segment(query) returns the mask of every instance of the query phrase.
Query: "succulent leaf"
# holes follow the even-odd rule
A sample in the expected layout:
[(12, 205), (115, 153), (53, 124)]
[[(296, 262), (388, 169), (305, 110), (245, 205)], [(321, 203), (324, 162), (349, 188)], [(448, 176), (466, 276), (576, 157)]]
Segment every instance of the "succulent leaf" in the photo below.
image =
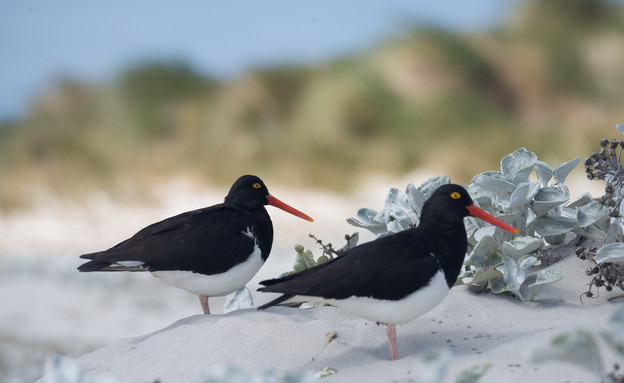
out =
[(559, 361), (571, 363), (578, 365), (600, 376), (602, 373), (602, 362), (599, 349), (594, 335), (587, 331), (579, 329), (571, 332), (560, 335), (552, 339), (549, 344), (531, 349), (529, 356), (529, 360), (533, 363), (541, 363), (553, 361)]
[(253, 298), (251, 293), (247, 287), (244, 286), (232, 293), (227, 296), (226, 299), (223, 310), (224, 313), (228, 313), (234, 311), (253, 307)]
[(528, 181), (530, 173), (533, 171), (537, 161), (537, 157), (534, 153), (529, 151), (524, 148), (521, 148), (504, 157), (501, 161), (501, 170), (503, 175), (517, 185)]
[(532, 206), (535, 213), (539, 218), (547, 214), (550, 210), (554, 208), (562, 205), (566, 203), (569, 199), (569, 193), (563, 189), (552, 187), (544, 187), (539, 190), (534, 197)]
[(525, 236), (521, 237), (517, 237), (511, 240), (503, 243), (502, 250), (503, 255), (517, 259), (521, 257), (526, 254), (529, 254), (539, 249), (542, 244), (542, 240), (531, 236)]
[(557, 184), (564, 184), (565, 180), (569, 174), (580, 161), (580, 155), (574, 159), (556, 166), (553, 172), (553, 176)]
[(548, 269), (546, 270), (541, 270), (537, 275), (535, 282), (528, 286), (530, 292), (529, 301), (533, 300), (541, 288), (545, 285), (554, 283), (562, 279), (565, 275), (565, 273), (554, 270)]
[(548, 184), (551, 178), (552, 178), (553, 172), (551, 168), (546, 162), (537, 160), (536, 165), (535, 164), (535, 169), (538, 175), (539, 180), (542, 186), (544, 187), (548, 186)]
[(600, 220), (607, 219), (609, 215), (608, 209), (601, 204), (595, 201), (593, 201), (585, 205), (577, 208), (577, 220), (579, 226), (585, 228), (595, 223)]
[(536, 219), (535, 224), (535, 230), (539, 235), (544, 236), (554, 236), (564, 234), (571, 231), (576, 225), (576, 221), (577, 220), (560, 216), (547, 216)]
[(624, 243), (618, 242), (614, 243), (611, 243), (604, 246), (597, 251), (595, 259), (596, 263), (600, 264), (606, 262), (624, 265)]

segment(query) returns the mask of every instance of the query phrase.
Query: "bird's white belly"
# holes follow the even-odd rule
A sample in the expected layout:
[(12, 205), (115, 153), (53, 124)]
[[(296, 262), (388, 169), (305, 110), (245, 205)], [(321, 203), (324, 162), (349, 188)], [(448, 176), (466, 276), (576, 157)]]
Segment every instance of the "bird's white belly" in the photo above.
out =
[(252, 279), (264, 262), (261, 256), (260, 248), (256, 245), (253, 252), (246, 261), (235, 266), (229, 270), (223, 273), (210, 275), (206, 275), (189, 271), (156, 271), (151, 274), (168, 284), (185, 290), (194, 294), (210, 296), (221, 296), (229, 294), (239, 289)]
[[(364, 297), (352, 297), (345, 299), (324, 299), (316, 297), (305, 297), (312, 301), (316, 300), (334, 305), (343, 309), (353, 314), (372, 321), (393, 324), (399, 324), (408, 322), (428, 312), (438, 305), (445, 297), (449, 291), (443, 271), (438, 271), (426, 286), (398, 301), (386, 300)], [(291, 301), (297, 301), (294, 297)]]

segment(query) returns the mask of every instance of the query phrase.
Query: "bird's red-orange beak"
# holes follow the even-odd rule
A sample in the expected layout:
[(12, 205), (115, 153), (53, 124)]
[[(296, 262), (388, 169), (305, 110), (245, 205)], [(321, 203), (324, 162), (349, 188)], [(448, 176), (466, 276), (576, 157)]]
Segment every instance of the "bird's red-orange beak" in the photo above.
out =
[(294, 215), (298, 217), (308, 221), (313, 222), (313, 219), (307, 215), (292, 207), (281, 201), (273, 196), (269, 194), (267, 198), (269, 205), (276, 207)]
[(475, 205), (474, 204), (466, 207), (470, 213), (470, 215), (484, 220), (496, 226), (513, 233), (518, 233), (518, 230), (515, 228), (496, 218)]

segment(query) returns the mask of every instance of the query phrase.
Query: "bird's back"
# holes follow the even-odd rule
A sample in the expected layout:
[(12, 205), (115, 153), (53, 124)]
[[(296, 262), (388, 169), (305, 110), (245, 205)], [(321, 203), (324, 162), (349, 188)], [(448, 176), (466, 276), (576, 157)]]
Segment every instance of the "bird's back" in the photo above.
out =
[[(225, 203), (202, 209), (186, 212), (145, 227), (130, 238), (105, 251), (82, 255), (81, 258), (92, 260), (78, 267), (80, 271), (122, 271), (145, 270), (153, 271), (172, 270), (187, 270), (210, 275), (223, 272), (234, 265), (245, 261), (256, 245), (260, 247), (264, 260), (268, 255), (272, 245), (273, 233), (272, 224), (264, 207), (250, 211), (242, 211)], [(210, 263), (202, 262), (202, 259), (210, 259)]]

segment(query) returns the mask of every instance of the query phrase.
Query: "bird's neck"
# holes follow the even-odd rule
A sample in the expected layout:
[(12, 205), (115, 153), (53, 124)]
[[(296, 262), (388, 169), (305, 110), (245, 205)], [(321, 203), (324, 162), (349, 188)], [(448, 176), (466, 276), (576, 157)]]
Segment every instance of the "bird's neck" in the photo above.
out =
[(272, 222), (266, 209), (263, 205), (252, 207), (244, 207), (237, 204), (233, 204), (226, 202), (223, 205), (250, 217), (253, 223), (253, 231), (261, 234), (256, 238), (262, 238), (263, 240), (257, 242), (261, 250), (262, 258), (266, 260), (270, 253), (272, 246), (273, 238), (274, 234)]
[(431, 246), (432, 252), (434, 252), (444, 270), (447, 283), (450, 287), (454, 285), (462, 267), (467, 250), (467, 243), (466, 230), (463, 221), (459, 222), (445, 222), (434, 225), (421, 227), (422, 230), (427, 233), (427, 241)]

